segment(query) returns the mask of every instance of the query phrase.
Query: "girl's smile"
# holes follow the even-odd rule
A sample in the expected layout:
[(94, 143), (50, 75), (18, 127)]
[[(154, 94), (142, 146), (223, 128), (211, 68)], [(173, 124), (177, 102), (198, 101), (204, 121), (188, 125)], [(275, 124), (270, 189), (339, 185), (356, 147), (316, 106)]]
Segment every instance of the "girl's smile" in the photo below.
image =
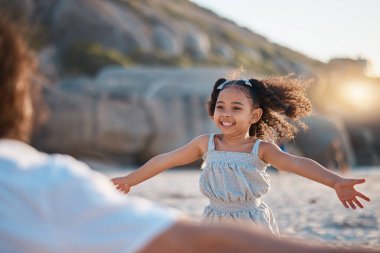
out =
[(225, 121), (221, 121), (221, 125), (225, 127), (230, 127), (235, 123)]

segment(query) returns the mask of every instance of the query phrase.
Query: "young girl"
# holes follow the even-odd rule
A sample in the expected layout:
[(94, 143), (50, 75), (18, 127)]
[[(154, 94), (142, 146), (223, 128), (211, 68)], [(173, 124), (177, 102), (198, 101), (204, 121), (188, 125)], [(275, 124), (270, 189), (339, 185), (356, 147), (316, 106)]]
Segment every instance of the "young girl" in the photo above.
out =
[(266, 204), (261, 201), (261, 197), (269, 191), (269, 177), (265, 171), (269, 164), (280, 170), (289, 171), (323, 184), (333, 188), (342, 204), (347, 208), (364, 207), (357, 197), (369, 201), (368, 197), (355, 190), (354, 185), (364, 183), (365, 179), (346, 179), (328, 170), (313, 160), (291, 155), (280, 150), (271, 140), (278, 138), (293, 138), (298, 126), (303, 126), (300, 118), (309, 114), (311, 110), (311, 105), (305, 94), (305, 86), (300, 80), (289, 76), (285, 77), (276, 77), (263, 80), (250, 79), (246, 80), (233, 80), (219, 79), (215, 83), (208, 106), (209, 114), (221, 132), (220, 134), (201, 135), (185, 145), (173, 151), (156, 156), (134, 172), (126, 176), (112, 179), (117, 188), (127, 193), (131, 187), (142, 182), (167, 169), (190, 163), (203, 157), (202, 172), (200, 178), (200, 188), (202, 193), (210, 199), (210, 204), (204, 209), (204, 216), (208, 221), (231, 220), (247, 222), (252, 222), (270, 230), (274, 234), (278, 235), (278, 229), (271, 211)]

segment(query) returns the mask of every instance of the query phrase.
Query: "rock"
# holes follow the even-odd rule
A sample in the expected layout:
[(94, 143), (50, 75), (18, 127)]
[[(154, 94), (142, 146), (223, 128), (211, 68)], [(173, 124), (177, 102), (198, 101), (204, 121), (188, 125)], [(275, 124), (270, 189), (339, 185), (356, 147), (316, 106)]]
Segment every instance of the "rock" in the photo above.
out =
[(296, 136), (295, 141), (300, 150), (302, 150), (303, 155), (317, 161), (324, 166), (330, 169), (338, 169), (342, 171), (347, 171), (350, 167), (355, 165), (356, 161), (352, 148), (349, 136), (342, 121), (338, 118), (334, 118), (318, 115), (313, 115), (303, 120), (308, 126), (307, 131), (299, 131)]
[(226, 73), (227, 69), (187, 69), (137, 68), (133, 69), (111, 68), (100, 73), (94, 80), (85, 78), (62, 81), (55, 87), (51, 87), (45, 92), (47, 103), (50, 109), (50, 117), (42, 129), (35, 134), (33, 143), (40, 149), (52, 152), (68, 153), (78, 157), (117, 161), (121, 163), (131, 163), (145, 161), (155, 155), (177, 148), (198, 135), (212, 132), (216, 130), (206, 111), (205, 105), (215, 80)]
[(281, 57), (276, 57), (274, 61), (275, 65), (284, 73), (291, 73), (294, 69), (292, 65), (285, 59)]
[(206, 59), (209, 53), (210, 47), (210, 42), (208, 36), (194, 26), (188, 24), (185, 29), (186, 33), (184, 40), (185, 46), (185, 50), (190, 53), (191, 57), (195, 58), (197, 60), (201, 60)]
[(233, 51), (228, 45), (224, 44), (220, 43), (222, 44), (216, 46), (215, 50), (217, 55), (221, 56), (226, 62), (232, 61), (234, 57), (234, 53)]
[(54, 9), (50, 28), (55, 41), (62, 48), (68, 48), (73, 45), (84, 42), (98, 43), (106, 47), (114, 49), (127, 54), (136, 51), (149, 51), (151, 48), (151, 41), (148, 34), (148, 31), (143, 21), (129, 9), (121, 9), (116, 5), (108, 1), (90, 0), (66, 0), (59, 3)]
[(175, 56), (179, 55), (182, 51), (183, 47), (182, 43), (180, 43), (180, 38), (177, 36), (166, 27), (164, 27), (159, 25), (154, 28), (153, 33), (153, 40), (158, 50), (162, 52), (164, 55), (171, 56)]

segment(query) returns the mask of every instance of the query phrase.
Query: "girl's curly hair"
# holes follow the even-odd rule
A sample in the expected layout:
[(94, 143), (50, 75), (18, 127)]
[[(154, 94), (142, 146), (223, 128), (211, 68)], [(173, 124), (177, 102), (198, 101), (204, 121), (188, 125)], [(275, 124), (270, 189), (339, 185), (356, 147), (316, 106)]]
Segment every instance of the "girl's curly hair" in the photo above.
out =
[(208, 112), (211, 117), (214, 115), (216, 103), (219, 95), (222, 90), (230, 86), (237, 86), (246, 92), (247, 97), (251, 98), (254, 107), (263, 109), (263, 114), (259, 121), (251, 125), (249, 131), (249, 135), (265, 140), (286, 139), (292, 139), (300, 126), (302, 128), (308, 128), (302, 121), (301, 123), (301, 118), (307, 116), (311, 111), (311, 102), (306, 96), (306, 87), (309, 82), (295, 77), (292, 75), (273, 77), (260, 80), (255, 79), (243, 80), (227, 80), (223, 78), (218, 79), (215, 83), (208, 106)]

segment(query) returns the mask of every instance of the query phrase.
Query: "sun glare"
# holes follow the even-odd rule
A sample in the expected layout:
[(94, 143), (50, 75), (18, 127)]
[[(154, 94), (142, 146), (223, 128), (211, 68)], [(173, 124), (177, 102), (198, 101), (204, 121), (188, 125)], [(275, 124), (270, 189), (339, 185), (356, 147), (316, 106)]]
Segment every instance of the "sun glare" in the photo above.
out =
[(348, 83), (343, 86), (344, 87), (341, 94), (347, 105), (350, 105), (351, 108), (354, 108), (360, 110), (368, 110), (372, 109), (375, 103), (375, 98), (376, 92), (374, 87), (367, 83), (361, 82), (359, 83)]

